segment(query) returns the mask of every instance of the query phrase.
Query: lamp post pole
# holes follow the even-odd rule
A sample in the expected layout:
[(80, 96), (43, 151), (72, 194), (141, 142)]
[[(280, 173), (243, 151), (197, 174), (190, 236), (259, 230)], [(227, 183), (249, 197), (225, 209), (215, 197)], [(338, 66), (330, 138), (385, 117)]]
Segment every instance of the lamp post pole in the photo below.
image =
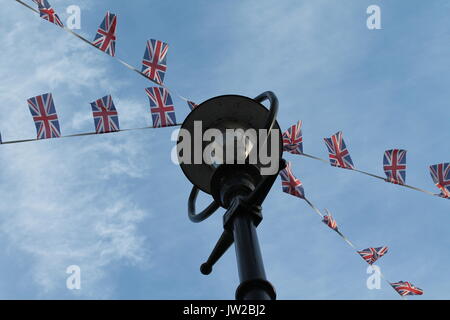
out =
[[(267, 281), (258, 239), (257, 235), (256, 228), (263, 219), (261, 211), (261, 207), (258, 202), (262, 192), (261, 188), (256, 188), (256, 184), (261, 183), (261, 177), (258, 171), (252, 167), (245, 167), (232, 166), (230, 167), (224, 167), (216, 172), (213, 182), (213, 194), (217, 200), (224, 205), (228, 209), (224, 216), (224, 230), (232, 234), (234, 242), (239, 275), (240, 280), (240, 284), (236, 291), (236, 300), (273, 300), (277, 297), (273, 286)], [(248, 197), (253, 194), (251, 199)], [(263, 184), (268, 182), (262, 181)]]
[[(234, 242), (240, 283), (236, 291), (236, 300), (276, 300), (276, 291), (271, 283), (267, 281), (256, 229), (262, 219), (261, 206), (275, 181), (280, 170), (284, 169), (286, 163), (281, 158), (281, 151), (279, 147), (276, 159), (279, 169), (271, 175), (261, 175), (261, 168), (254, 164), (223, 164), (214, 169), (212, 175), (206, 166), (182, 165), (183, 171), (194, 184), (188, 202), (188, 215), (190, 220), (197, 223), (206, 219), (221, 206), (227, 210), (223, 217), (223, 226), (224, 230), (206, 262), (201, 265), (200, 270), (204, 275), (211, 274), (213, 266)], [(198, 119), (211, 121), (211, 126), (216, 125), (211, 118), (213, 114), (222, 121), (229, 119), (229, 123), (235, 123), (241, 115), (244, 127), (252, 127), (265, 129), (271, 132), (273, 128), (278, 134), (280, 130), (276, 120), (278, 108), (278, 100), (272, 92), (266, 92), (252, 100), (247, 98), (235, 96), (224, 96), (211, 99), (193, 111), (182, 126), (189, 132), (193, 132), (193, 122)], [(213, 196), (214, 200), (208, 207), (197, 214), (195, 208), (196, 199), (200, 188)], [(270, 110), (265, 109), (260, 103), (265, 100), (270, 100)], [(244, 114), (244, 109), (253, 114)], [(276, 143), (281, 146), (281, 137)], [(264, 146), (268, 141), (263, 141)], [(208, 180), (204, 175), (209, 175)]]
[[(223, 218), (224, 231), (207, 261), (201, 267), (201, 272), (208, 275), (212, 270), (213, 265), (234, 242), (240, 283), (236, 291), (236, 300), (275, 300), (277, 294), (271, 283), (267, 281), (256, 229), (262, 219), (261, 205), (276, 179), (277, 174), (270, 176), (261, 176), (258, 169), (249, 165), (227, 165), (218, 169), (212, 180), (212, 193), (215, 200), (223, 205), (227, 210)], [(284, 161), (282, 161), (280, 170), (284, 168)]]
[(235, 243), (235, 247), (239, 276), (241, 283), (236, 292), (236, 300), (271, 300), (275, 299), (275, 292), (271, 284), (267, 281), (263, 263), (255, 225), (253, 220), (248, 213), (243, 212), (235, 217), (233, 221), (233, 232)]

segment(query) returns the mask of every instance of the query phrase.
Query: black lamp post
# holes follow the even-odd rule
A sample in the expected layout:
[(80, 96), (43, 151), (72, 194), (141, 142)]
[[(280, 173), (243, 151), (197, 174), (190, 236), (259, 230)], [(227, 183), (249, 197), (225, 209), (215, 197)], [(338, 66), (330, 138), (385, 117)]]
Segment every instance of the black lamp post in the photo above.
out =
[[(276, 296), (275, 290), (266, 277), (258, 240), (256, 228), (262, 220), (261, 206), (276, 179), (278, 173), (286, 166), (281, 158), (282, 152), (282, 141), (280, 129), (276, 119), (278, 108), (278, 100), (272, 92), (266, 92), (253, 99), (236, 95), (219, 96), (205, 101), (193, 110), (185, 120), (181, 128), (191, 136), (190, 149), (194, 151), (187, 162), (182, 146), (183, 138), (181, 132), (178, 141), (178, 154), (183, 172), (193, 185), (188, 204), (188, 215), (191, 221), (200, 222), (206, 219), (221, 206), (227, 210), (223, 217), (224, 230), (207, 261), (201, 265), (200, 271), (206, 275), (211, 273), (213, 266), (234, 242), (235, 246), (240, 282), (236, 292), (236, 300), (274, 300)], [(218, 146), (223, 146), (223, 151), (216, 155), (219, 161), (205, 161), (202, 156), (199, 163), (198, 151), (202, 153), (211, 142), (200, 141), (200, 149), (194, 154), (199, 145), (199, 140), (208, 129), (216, 129), (223, 133), (224, 138), (227, 129), (258, 130), (265, 129), (270, 131), (269, 137), (262, 138), (258, 135), (254, 141), (244, 140), (244, 148), (240, 151), (233, 149), (233, 153), (243, 152), (245, 161), (240, 163), (229, 163), (225, 161), (227, 145), (237, 141), (225, 138)], [(208, 207), (199, 213), (195, 213), (195, 204), (199, 189), (212, 195), (214, 200)], [(271, 161), (276, 161), (276, 170), (270, 174), (262, 175), (261, 169), (268, 165), (260, 159), (261, 148), (268, 151), (276, 150), (275, 154), (270, 154)], [(269, 111), (260, 103), (266, 100), (270, 101)], [(257, 156), (254, 162), (250, 161), (250, 152)], [(201, 131), (195, 126), (201, 122)]]

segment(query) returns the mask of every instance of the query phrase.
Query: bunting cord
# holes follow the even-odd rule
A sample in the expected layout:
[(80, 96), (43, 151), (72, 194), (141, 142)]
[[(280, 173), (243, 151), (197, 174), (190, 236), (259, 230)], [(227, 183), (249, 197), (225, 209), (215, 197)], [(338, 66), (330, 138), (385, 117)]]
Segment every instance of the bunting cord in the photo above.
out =
[[(152, 79), (147, 76), (139, 70), (123, 60), (115, 56), (109, 56), (130, 70), (135, 72), (142, 76), (146, 79), (161, 87), (165, 88), (168, 92), (173, 94), (183, 101), (187, 102), (191, 101), (191, 100), (181, 95), (175, 90), (170, 90), (167, 86)], [(69, 28), (65, 26), (60, 27), (67, 32), (96, 49), (102, 52), (103, 51), (96, 47), (93, 43), (82, 36)], [(14, 0), (35, 13), (40, 14), (40, 12), (34, 8), (27, 4), (21, 0)]]
[[(442, 197), (438, 194), (413, 186), (406, 184), (396, 184), (399, 186), (408, 188), (417, 191), (430, 195), (435, 196), (440, 198)], [(361, 170), (355, 168), (353, 169), (349, 169), (347, 170), (358, 172), (371, 177), (390, 183), (387, 179), (377, 175)], [(315, 156), (304, 153), (300, 153), (299, 155), (312, 159), (316, 160), (329, 164), (329, 161), (326, 160)]]
[(39, 11), (27, 4), (20, 0), (14, 0), (17, 2), (21, 4), (34, 12), (38, 14), (40, 14)]
[[(334, 230), (353, 250), (359, 257), (361, 257), (357, 251), (356, 247), (343, 233), (338, 230)], [(321, 212), (310, 200), (305, 197), (305, 198), (302, 199), (313, 209), (315, 213), (321, 217), (323, 220), (324, 216)], [(379, 272), (380, 275), (383, 279), (389, 286), (389, 287), (393, 288), (390, 281), (387, 279), (381, 271), (381, 268)], [(407, 300), (405, 296), (400, 295), (403, 300)], [(326, 210), (328, 215), (329, 215), (327, 208)], [(312, 157), (314, 156), (309, 156)]]
[[(115, 130), (117, 131), (113, 131), (101, 133), (91, 132), (74, 134), (61, 136), (56, 138), (51, 138), (54, 139), (68, 138), (77, 137), (95, 135), (101, 135), (114, 133), (132, 131), (151, 129), (161, 129), (161, 127), (158, 127), (148, 126), (146, 127), (130, 128)], [(13, 140), (9, 141), (5, 141), (0, 144), (6, 145), (9, 144), (15, 144), (28, 142), (32, 142), (46, 140), (50, 140), (48, 139), (39, 139), (35, 139)], [(165, 128), (170, 127), (175, 127), (183, 125), (179, 123), (177, 123), (177, 124), (165, 127)]]

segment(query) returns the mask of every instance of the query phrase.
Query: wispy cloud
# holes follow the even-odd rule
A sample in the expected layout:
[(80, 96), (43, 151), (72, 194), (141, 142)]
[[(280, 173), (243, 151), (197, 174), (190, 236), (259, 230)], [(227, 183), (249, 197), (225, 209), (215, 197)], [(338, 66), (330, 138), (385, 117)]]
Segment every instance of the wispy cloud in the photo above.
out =
[[(144, 245), (145, 237), (138, 231), (138, 224), (149, 217), (126, 192), (127, 185), (147, 174), (149, 158), (145, 157), (146, 165), (138, 165), (137, 161), (142, 161), (142, 141), (125, 136), (109, 136), (51, 141), (18, 145), (2, 146), (2, 181), (9, 181), (1, 184), (2, 204), (0, 211), (0, 230), (7, 242), (3, 244), (33, 262), (29, 267), (29, 277), (35, 282), (29, 285), (35, 289), (39, 297), (69, 297), (73, 294), (81, 297), (106, 298), (114, 294), (115, 283), (111, 276), (111, 270), (120, 265), (148, 266), (149, 253)], [(76, 42), (56, 28), (18, 7), (11, 0), (11, 9), (15, 13), (8, 16), (3, 15), (0, 30), (5, 46), (1, 53), (0, 68), (4, 76), (0, 82), (1, 113), (5, 115), (0, 121), (0, 126), (4, 140), (35, 137), (34, 126), (25, 100), (31, 96), (53, 91), (63, 133), (68, 134), (70, 130), (94, 128), (86, 96), (94, 96), (93, 92), (110, 92), (118, 89), (107, 80), (108, 64), (84, 45)], [(80, 265), (82, 274), (82, 289), (78, 292), (69, 292), (65, 287), (66, 267), (73, 264)], [(14, 24), (14, 19), (28, 22)]]

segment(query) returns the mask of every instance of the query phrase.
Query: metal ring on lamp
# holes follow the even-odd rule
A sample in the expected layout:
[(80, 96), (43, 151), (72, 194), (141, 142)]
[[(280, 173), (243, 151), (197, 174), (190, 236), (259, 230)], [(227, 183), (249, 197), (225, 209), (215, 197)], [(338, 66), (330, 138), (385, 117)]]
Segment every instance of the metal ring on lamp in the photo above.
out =
[(199, 213), (197, 215), (195, 212), (195, 204), (196, 200), (199, 190), (196, 186), (193, 186), (193, 187), (190, 194), (188, 202), (188, 216), (191, 221), (195, 223), (201, 222), (203, 221), (213, 214), (220, 206), (217, 202), (213, 201), (209, 206)]

